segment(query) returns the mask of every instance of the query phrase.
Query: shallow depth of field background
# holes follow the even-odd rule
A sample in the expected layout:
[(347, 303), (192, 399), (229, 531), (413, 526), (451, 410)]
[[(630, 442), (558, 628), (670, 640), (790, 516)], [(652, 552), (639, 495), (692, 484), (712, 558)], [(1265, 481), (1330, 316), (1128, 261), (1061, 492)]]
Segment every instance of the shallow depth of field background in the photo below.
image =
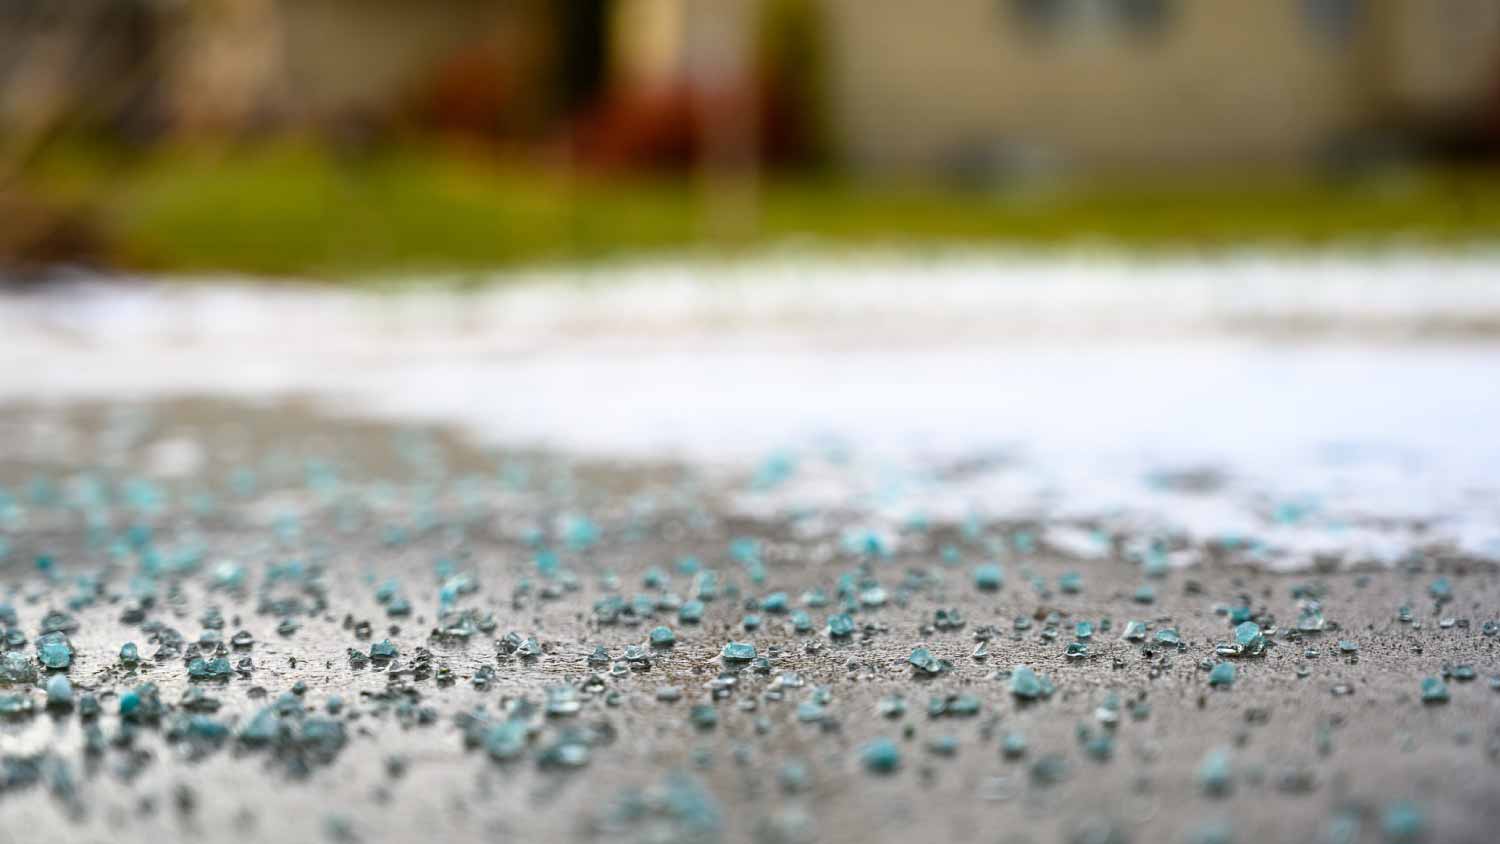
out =
[(1149, 250), (1491, 242), (1500, 226), (1500, 4), (1489, 0), (1280, 0), (1225, 4), (1188, 0), (759, 0), (3, 0), (0, 12), (0, 259), (7, 280), (32, 281), (71, 268), (182, 273), (213, 272), (361, 281), (691, 250), (733, 254), (769, 245), (864, 246), (1112, 245)]

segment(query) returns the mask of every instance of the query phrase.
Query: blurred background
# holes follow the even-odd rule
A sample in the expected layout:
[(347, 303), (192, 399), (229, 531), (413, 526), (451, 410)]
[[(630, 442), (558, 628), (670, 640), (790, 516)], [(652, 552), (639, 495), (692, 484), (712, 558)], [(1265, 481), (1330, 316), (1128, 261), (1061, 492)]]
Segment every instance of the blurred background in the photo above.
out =
[(1117, 243), (1140, 248), (1379, 241), (1490, 242), (1500, 231), (1500, 0), (943, 0), (187, 0), (0, 0), (0, 263), (10, 281), (46, 278), (60, 267), (349, 279), (703, 249), (731, 251), (783, 242), (873, 245)]

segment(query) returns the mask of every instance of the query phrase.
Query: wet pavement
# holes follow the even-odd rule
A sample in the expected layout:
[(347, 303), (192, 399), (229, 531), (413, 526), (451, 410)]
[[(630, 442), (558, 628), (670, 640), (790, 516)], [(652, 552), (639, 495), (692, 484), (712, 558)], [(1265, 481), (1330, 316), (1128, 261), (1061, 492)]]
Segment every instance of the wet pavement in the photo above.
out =
[[(10, 405), (0, 412), (5, 594), (30, 665), (42, 629), (63, 626), (72, 647), (70, 709), (46, 708), (47, 670), (0, 693), (24, 696), (34, 709), (0, 721), (0, 829), (15, 839), (138, 841), (193, 837), (269, 840), (899, 841), (911, 839), (1021, 841), (1488, 841), (1500, 776), (1500, 580), (1491, 561), (1440, 549), (1387, 564), (1341, 560), (1281, 575), (1249, 563), (1234, 548), (1109, 525), (976, 515), (964, 520), (873, 520), (868, 506), (790, 507), (787, 491), (861, 472), (859, 454), (840, 453), (816, 467), (776, 459), (744, 470), (663, 460), (601, 460), (485, 446), (444, 427), (358, 422), (295, 403), (196, 401)], [(1018, 697), (1014, 666), (1028, 666), (1054, 689), (1035, 701)], [(1245, 619), (1264, 632), (1262, 653), (1225, 655)], [(194, 651), (202, 674), (219, 651), (230, 667), (226, 679), (192, 680)], [(725, 661), (727, 643), (750, 643), (761, 662)], [(1442, 684), (1447, 701), (1423, 702), (1424, 677)], [(830, 618), (848, 613), (851, 635), (832, 636)], [(670, 628), (671, 647), (652, 647), (651, 629)], [(138, 644), (140, 664), (121, 664), (124, 642)], [(364, 658), (389, 640), (395, 660)], [(1181, 484), (1211, 492), (1212, 477)], [(1163, 564), (1191, 552), (1192, 565)]]

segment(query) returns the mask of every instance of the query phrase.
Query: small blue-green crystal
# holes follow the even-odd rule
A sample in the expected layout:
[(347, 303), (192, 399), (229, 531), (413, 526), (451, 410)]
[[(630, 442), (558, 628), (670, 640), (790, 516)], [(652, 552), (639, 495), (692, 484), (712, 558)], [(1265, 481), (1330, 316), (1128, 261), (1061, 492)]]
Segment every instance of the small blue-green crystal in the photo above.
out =
[(855, 624), (848, 614), (840, 613), (828, 616), (827, 625), (829, 635), (836, 638), (848, 637), (855, 632)]
[(1447, 577), (1437, 577), (1429, 584), (1429, 594), (1439, 603), (1444, 603), (1452, 600), (1452, 589), (1451, 584)]
[(188, 736), (195, 742), (211, 746), (215, 746), (228, 737), (228, 727), (208, 716), (202, 715), (193, 715), (188, 720), (186, 730)]
[(799, 721), (806, 723), (814, 723), (822, 721), (825, 716), (825, 707), (813, 699), (799, 704), (796, 711), (796, 716)]
[(934, 657), (927, 648), (917, 647), (912, 652), (908, 658), (907, 662), (919, 671), (925, 674), (934, 675), (945, 672), (951, 667), (951, 663)]
[(701, 570), (695, 574), (692, 586), (694, 597), (701, 601), (709, 601), (717, 598), (719, 590), (719, 584), (717, 572), (710, 570)]
[(1031, 783), (1039, 787), (1049, 787), (1061, 782), (1067, 778), (1069, 771), (1067, 760), (1059, 754), (1048, 754), (1039, 758), (1031, 765), (1030, 772)]
[(189, 676), (193, 679), (226, 679), (232, 675), (232, 668), (227, 658), (220, 657), (209, 660), (198, 658), (191, 660), (188, 667)]
[(566, 716), (575, 714), (580, 711), (582, 704), (576, 689), (572, 685), (560, 684), (547, 687), (544, 691), (545, 701), (544, 709), (548, 716)]
[(1395, 844), (1407, 844), (1421, 840), (1426, 829), (1426, 821), (1425, 814), (1419, 805), (1405, 800), (1389, 805), (1382, 814), (1382, 830), (1386, 840)]
[(77, 630), (79, 625), (76, 619), (68, 613), (60, 610), (51, 610), (43, 617), (40, 627), (40, 632), (44, 633), (57, 632), (73, 632)]
[(669, 627), (663, 626), (658, 626), (651, 630), (649, 636), (650, 643), (654, 646), (659, 647), (666, 647), (675, 644), (675, 636), (673, 632)]
[(906, 713), (907, 706), (905, 700), (899, 695), (892, 694), (881, 699), (878, 704), (878, 710), (879, 714), (885, 717), (894, 719), (899, 718)]
[(1003, 588), (1004, 576), (1002, 567), (997, 564), (986, 564), (975, 567), (973, 574), (974, 582), (976, 588), (983, 591), (995, 591)]
[(1219, 662), (1210, 670), (1208, 678), (1209, 684), (1216, 687), (1231, 687), (1235, 680), (1236, 671), (1234, 665), (1228, 662)]
[[(248, 745), (264, 745), (275, 739), (280, 731), (281, 720), (272, 707), (265, 707), (257, 712), (239, 732), (239, 740)], [(122, 697), (122, 715), (124, 700)]]
[(1420, 688), (1421, 700), (1425, 703), (1446, 703), (1449, 699), (1449, 692), (1445, 683), (1437, 677), (1428, 677), (1422, 680)]
[(527, 740), (527, 731), (524, 721), (505, 721), (492, 726), (485, 732), (482, 740), (486, 752), (496, 761), (506, 761), (517, 758), (525, 751)]
[(978, 698), (972, 695), (957, 695), (945, 699), (942, 714), (957, 717), (968, 717), (978, 714), (982, 705)]
[(39, 636), (35, 642), (38, 658), (42, 665), (50, 669), (65, 669), (70, 666), (73, 654), (73, 649), (65, 633), (58, 631), (54, 631)]
[(899, 747), (889, 739), (880, 738), (867, 743), (860, 751), (861, 761), (866, 770), (871, 773), (884, 775), (896, 772), (901, 767), (901, 755)]
[(703, 601), (696, 599), (691, 599), (683, 603), (678, 610), (678, 622), (684, 624), (695, 624), (701, 622), (705, 609)]
[(694, 726), (705, 730), (714, 728), (718, 722), (718, 712), (711, 704), (697, 704), (690, 709), (689, 720)]
[(1297, 624), (1297, 629), (1302, 632), (1311, 633), (1322, 631), (1326, 625), (1320, 602), (1313, 600), (1303, 602), (1300, 609)]
[(1249, 653), (1258, 653), (1264, 645), (1264, 637), (1258, 625), (1252, 621), (1245, 621), (1234, 628), (1235, 642), (1240, 648)]
[(1102, 732), (1098, 735), (1091, 737), (1084, 742), (1083, 747), (1085, 753), (1097, 762), (1106, 762), (1113, 758), (1114, 744), (1113, 736), (1107, 732)]
[(70, 708), (73, 704), (73, 689), (70, 682), (65, 674), (56, 674), (49, 678), (46, 687), (46, 705), (50, 708)]
[(753, 644), (731, 641), (724, 646), (721, 652), (723, 659), (730, 661), (747, 662), (755, 658), (757, 652)]
[(1231, 757), (1228, 750), (1220, 748), (1209, 752), (1201, 762), (1197, 771), (1197, 780), (1200, 788), (1206, 796), (1221, 797), (1227, 795), (1232, 789), (1232, 780)]
[(792, 793), (799, 793), (807, 790), (811, 783), (811, 774), (806, 764), (800, 761), (793, 760), (783, 764), (777, 775), (778, 781), (785, 792)]
[(0, 658), (0, 684), (27, 684), (34, 683), (37, 678), (37, 669), (35, 661), (23, 652), (15, 651), (7, 651)]
[(958, 737), (951, 734), (946, 734), (929, 739), (926, 746), (928, 751), (936, 756), (950, 757), (956, 755), (961, 746)]
[(591, 757), (592, 752), (588, 744), (576, 736), (565, 735), (543, 749), (537, 761), (543, 768), (578, 768), (587, 764)]
[(542, 648), (538, 640), (533, 636), (528, 636), (521, 643), (514, 652), (517, 657), (523, 659), (534, 659), (538, 657), (543, 653)]
[(1025, 665), (1016, 665), (1011, 672), (1009, 688), (1012, 695), (1023, 700), (1033, 700), (1050, 696), (1054, 690), (1052, 684)]
[(14, 694), (0, 694), (0, 718), (17, 718), (31, 715), (34, 709), (34, 705), (29, 695), (24, 692)]

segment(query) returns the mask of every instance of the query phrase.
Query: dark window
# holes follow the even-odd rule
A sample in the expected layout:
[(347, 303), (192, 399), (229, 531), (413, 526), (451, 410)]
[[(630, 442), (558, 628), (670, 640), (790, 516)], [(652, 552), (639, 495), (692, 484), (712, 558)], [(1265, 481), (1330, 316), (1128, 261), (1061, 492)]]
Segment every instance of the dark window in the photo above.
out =
[(1072, 11), (1070, 0), (1010, 0), (1010, 5), (1016, 18), (1030, 30), (1038, 32), (1052, 32), (1060, 28)]
[(1175, 8), (1175, 0), (1010, 0), (1009, 4), (1014, 17), (1028, 33), (1050, 34), (1062, 31), (1075, 24), (1103, 22), (1118, 31), (1137, 34), (1152, 34), (1162, 31), (1169, 23)]
[(1115, 18), (1123, 28), (1129, 31), (1142, 34), (1152, 34), (1162, 31), (1168, 23), (1173, 10), (1171, 0), (1112, 0), (1112, 11)]
[(1357, 31), (1362, 15), (1362, 3), (1358, 0), (1300, 0), (1305, 21), (1309, 28), (1322, 37), (1338, 42), (1347, 41)]

